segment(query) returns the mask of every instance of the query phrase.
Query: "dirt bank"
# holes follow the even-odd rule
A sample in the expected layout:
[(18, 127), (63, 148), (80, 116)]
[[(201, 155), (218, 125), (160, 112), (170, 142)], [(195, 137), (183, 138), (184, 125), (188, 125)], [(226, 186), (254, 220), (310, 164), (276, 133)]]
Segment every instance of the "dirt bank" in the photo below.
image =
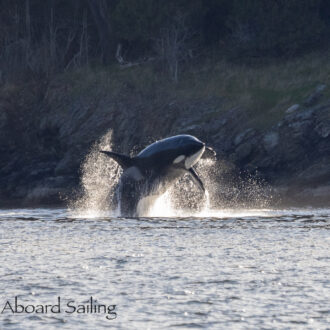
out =
[(330, 205), (330, 100), (326, 96), (327, 86), (320, 84), (310, 89), (299, 104), (277, 106), (277, 115), (265, 124), (260, 126), (259, 116), (243, 106), (234, 105), (224, 97), (219, 96), (195, 95), (183, 96), (155, 86), (144, 89), (137, 88), (126, 80), (118, 80), (115, 86), (105, 77), (90, 82), (83, 88), (79, 82), (59, 77), (46, 84), (40, 82), (19, 86), (2, 86), (0, 98), (0, 195), (1, 205), (57, 205), (65, 203), (64, 198), (78, 188), (81, 163), (93, 144), (111, 129), (114, 149), (123, 153), (135, 152), (156, 139), (183, 133), (193, 134), (214, 147), (222, 164), (226, 162), (230, 177), (241, 175), (257, 176), (275, 188), (276, 200), (289, 205)]

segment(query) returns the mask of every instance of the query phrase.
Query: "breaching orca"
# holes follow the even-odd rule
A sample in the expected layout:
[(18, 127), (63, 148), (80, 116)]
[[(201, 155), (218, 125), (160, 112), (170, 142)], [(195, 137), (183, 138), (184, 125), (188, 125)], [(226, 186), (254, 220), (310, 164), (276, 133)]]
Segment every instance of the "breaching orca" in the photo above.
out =
[[(148, 146), (144, 149), (135, 157), (131, 157), (111, 151), (100, 151), (115, 160), (123, 169), (123, 173), (120, 179), (117, 189), (117, 193), (121, 216), (136, 216), (141, 215), (141, 212), (145, 212), (145, 200), (149, 206), (152, 200), (164, 193), (169, 186), (186, 173), (189, 173), (194, 182), (198, 185), (201, 190), (205, 191), (203, 183), (193, 167), (199, 161), (206, 148), (215, 154), (211, 148), (205, 147), (205, 144), (195, 137), (190, 135), (178, 135), (157, 141)], [(143, 211), (141, 209), (143, 203)]]

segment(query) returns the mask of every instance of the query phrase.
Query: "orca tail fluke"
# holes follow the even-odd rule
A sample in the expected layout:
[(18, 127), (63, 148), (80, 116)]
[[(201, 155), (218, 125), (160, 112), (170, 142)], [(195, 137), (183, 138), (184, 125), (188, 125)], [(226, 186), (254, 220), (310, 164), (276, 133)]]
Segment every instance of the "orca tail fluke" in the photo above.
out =
[(126, 169), (134, 165), (133, 163), (133, 159), (131, 157), (118, 153), (110, 151), (108, 151), (100, 150), (101, 153), (105, 154), (114, 160), (124, 169)]

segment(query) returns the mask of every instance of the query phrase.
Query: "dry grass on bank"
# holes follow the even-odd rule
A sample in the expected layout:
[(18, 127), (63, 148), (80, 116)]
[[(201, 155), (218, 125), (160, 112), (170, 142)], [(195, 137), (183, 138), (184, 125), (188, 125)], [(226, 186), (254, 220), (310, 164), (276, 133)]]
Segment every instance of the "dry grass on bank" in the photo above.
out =
[[(274, 61), (266, 65), (259, 65), (249, 66), (241, 64), (234, 64), (220, 59), (217, 63), (205, 63), (197, 65), (190, 65), (181, 76), (177, 85), (163, 73), (156, 70), (154, 63), (128, 68), (121, 68), (117, 65), (106, 67), (84, 68), (71, 72), (67, 72), (56, 77), (50, 86), (67, 86), (67, 95), (73, 98), (84, 96), (90, 96), (100, 98), (104, 95), (119, 95), (138, 94), (145, 98), (160, 97), (171, 100), (175, 99), (182, 100), (218, 98), (225, 100), (225, 105), (215, 109), (214, 115), (219, 115), (222, 111), (234, 106), (241, 106), (247, 109), (255, 120), (257, 125), (267, 126), (282, 117), (285, 111), (290, 105), (302, 102), (313, 90), (317, 85), (322, 83), (327, 85), (323, 98), (330, 97), (330, 54), (324, 53), (316, 53), (289, 60)], [(0, 90), (0, 97), (14, 87), (3, 86)]]
[(186, 73), (185, 80), (188, 81), (185, 88), (179, 90), (184, 94), (202, 98), (209, 97), (224, 97), (233, 106), (242, 106), (248, 110), (259, 122), (258, 124), (270, 124), (281, 117), (287, 108), (293, 104), (302, 102), (314, 89), (318, 84), (325, 84), (328, 86), (324, 93), (324, 98), (330, 97), (330, 54), (310, 54), (299, 58), (288, 60), (275, 61), (270, 64), (261, 66), (251, 66), (232, 64), (225, 61), (221, 61), (215, 65), (209, 65), (195, 72)]

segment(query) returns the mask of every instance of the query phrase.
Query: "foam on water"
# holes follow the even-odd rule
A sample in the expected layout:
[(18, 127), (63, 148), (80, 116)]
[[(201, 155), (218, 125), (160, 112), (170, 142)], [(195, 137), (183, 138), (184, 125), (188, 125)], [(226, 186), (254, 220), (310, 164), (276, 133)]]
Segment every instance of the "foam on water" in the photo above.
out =
[[(240, 208), (206, 209), (189, 216), (179, 210), (164, 207), (161, 203), (162, 198), (164, 198), (166, 206), (169, 199), (162, 197), (154, 206), (155, 209), (160, 205), (163, 209), (156, 210), (150, 210), (150, 220), (162, 218), (158, 216), (161, 211), (164, 215), (164, 219), (174, 218), (172, 220), (186, 218), (193, 219), (199, 219), (203, 221), (210, 219), (224, 220), (234, 218), (247, 219), (263, 219), (267, 218), (288, 219), (294, 217), (306, 217), (317, 218), (328, 217), (330, 213), (330, 208), (314, 208), (310, 207), (306, 208), (284, 208), (280, 209), (270, 208), (248, 209)], [(48, 220), (69, 219), (74, 220), (85, 219), (96, 220), (101, 219), (105, 220), (116, 219), (119, 217), (112, 211), (94, 212), (88, 211), (84, 213), (73, 212), (73, 209), (64, 209), (38, 208), (36, 209), (0, 209), (0, 220), (6, 219), (9, 220)]]

